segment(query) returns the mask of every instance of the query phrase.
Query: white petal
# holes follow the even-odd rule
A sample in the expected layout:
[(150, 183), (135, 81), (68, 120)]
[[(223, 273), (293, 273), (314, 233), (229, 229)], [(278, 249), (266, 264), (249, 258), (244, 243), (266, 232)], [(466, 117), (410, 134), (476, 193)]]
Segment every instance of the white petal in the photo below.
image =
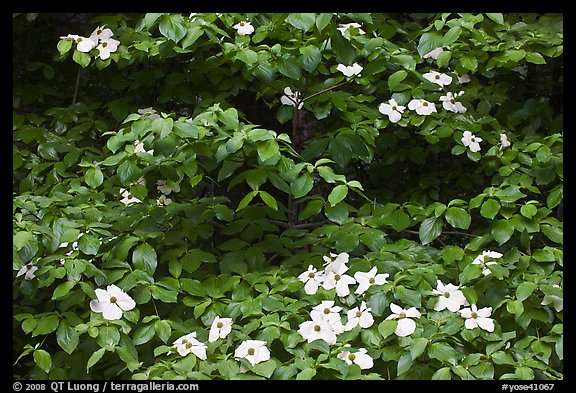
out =
[(105, 290), (98, 288), (94, 290), (97, 297), (100, 302), (109, 302), (110, 298), (110, 294)]
[(470, 318), (465, 320), (465, 327), (468, 329), (473, 329), (478, 326), (476, 320), (477, 319)]
[(107, 320), (116, 320), (121, 318), (122, 316), (122, 310), (116, 304), (110, 303), (110, 304), (104, 307), (103, 313), (103, 317)]
[(400, 112), (396, 111), (392, 111), (392, 112), (388, 114), (389, 120), (394, 123), (398, 122), (401, 118), (401, 116)]
[(360, 352), (356, 352), (355, 354), (354, 363), (356, 363), (362, 369), (368, 369), (373, 367), (373, 359), (368, 355), (364, 353)]
[(393, 313), (398, 315), (404, 311), (401, 307), (393, 303), (391, 303), (390, 306), (390, 308)]
[(399, 320), (398, 319), (398, 324), (395, 333), (398, 336), (403, 337), (411, 335), (415, 330), (416, 328), (416, 324), (412, 319), (408, 318), (403, 318)]
[(206, 352), (207, 348), (204, 344), (197, 346), (193, 346), (190, 348), (190, 352), (191, 352), (199, 358), (199, 359), (206, 360), (207, 358)]
[(477, 325), (481, 328), (489, 332), (493, 332), (494, 330), (494, 323), (493, 319), (480, 317), (476, 319)]

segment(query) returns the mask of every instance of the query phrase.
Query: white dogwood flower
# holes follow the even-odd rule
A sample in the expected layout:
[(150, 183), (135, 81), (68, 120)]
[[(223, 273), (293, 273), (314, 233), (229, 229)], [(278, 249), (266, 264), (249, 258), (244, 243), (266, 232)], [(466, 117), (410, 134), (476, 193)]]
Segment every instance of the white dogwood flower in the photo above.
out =
[(105, 26), (99, 26), (94, 30), (90, 36), (90, 39), (96, 43), (94, 44), (96, 44), (102, 40), (107, 40), (113, 36), (114, 34), (110, 28), (106, 28)]
[(356, 364), (362, 369), (368, 369), (373, 367), (373, 358), (368, 355), (366, 348), (359, 348), (357, 352), (344, 351), (338, 354), (337, 356), (348, 364)]
[(348, 296), (350, 293), (349, 285), (356, 283), (356, 280), (352, 277), (348, 275), (344, 274), (348, 269), (348, 268), (345, 264), (341, 264), (336, 270), (325, 273), (325, 277), (322, 284), (324, 289), (329, 290), (335, 288), (337, 296), (343, 297)]
[(429, 81), (433, 83), (437, 84), (441, 86), (449, 85), (452, 81), (452, 77), (448, 75), (434, 71), (430, 71), (430, 72), (423, 74), (423, 77)]
[(472, 264), (478, 264), (483, 268), (482, 272), (484, 276), (491, 274), (491, 270), (487, 266), (498, 264), (493, 261), (486, 261), (486, 258), (497, 258), (495, 259), (502, 258), (503, 254), (493, 251), (484, 251), (473, 260)]
[(346, 332), (347, 331), (352, 330), (355, 326), (359, 325), (363, 328), (367, 328), (373, 325), (374, 319), (370, 312), (371, 308), (367, 307), (365, 301), (362, 301), (360, 306), (352, 309), (347, 312), (348, 320), (344, 328)]
[(270, 352), (266, 346), (266, 341), (256, 340), (247, 340), (242, 342), (239, 347), (235, 350), (234, 357), (238, 359), (243, 358), (247, 359), (253, 366), (258, 363), (270, 359)]
[(237, 30), (237, 34), (240, 35), (249, 35), (253, 33), (255, 29), (254, 28), (251, 24), (251, 22), (243, 21), (234, 25), (233, 28)]
[(96, 45), (96, 42), (89, 38), (77, 35), (68, 34), (67, 36), (62, 36), (59, 38), (64, 39), (69, 39), (73, 40), (76, 44), (76, 48), (78, 51), (86, 53), (93, 49)]
[(211, 342), (215, 341), (219, 338), (225, 338), (231, 332), (232, 328), (232, 318), (221, 318), (218, 316), (216, 316), (212, 323), (210, 328), (208, 341)]
[(303, 107), (303, 103), (301, 95), (302, 94), (298, 91), (294, 91), (293, 93), (290, 87), (286, 87), (284, 90), (284, 94), (281, 98), (280, 100), (282, 104), (287, 105), (294, 106), (298, 106), (298, 109), (301, 109)]
[(332, 271), (333, 272), (339, 269), (341, 264), (347, 267), (347, 264), (349, 260), (349, 254), (345, 252), (338, 254), (330, 253), (330, 257), (326, 256), (323, 256), (324, 264), (325, 268), (324, 273), (328, 273)]
[(363, 69), (363, 67), (357, 63), (355, 63), (351, 66), (347, 66), (339, 63), (336, 69), (341, 72), (346, 76), (349, 77), (358, 75), (358, 77), (360, 73)]
[(358, 284), (359, 284), (354, 294), (363, 294), (367, 291), (370, 286), (375, 285), (382, 285), (386, 283), (389, 276), (390, 275), (386, 273), (382, 274), (377, 274), (377, 267), (375, 266), (368, 272), (355, 272), (354, 277)]
[(320, 339), (326, 342), (331, 345), (335, 344), (337, 340), (336, 334), (332, 326), (329, 321), (324, 319), (319, 315), (311, 315), (312, 320), (303, 322), (299, 326), (298, 333), (309, 343)]
[(408, 103), (408, 108), (411, 110), (415, 110), (417, 114), (422, 115), (428, 115), (434, 112), (436, 113), (437, 111), (434, 103), (431, 103), (423, 99), (413, 99)]
[(158, 198), (157, 199), (157, 205), (160, 206), (166, 206), (174, 202), (164, 194), (163, 194)]
[(449, 283), (445, 285), (439, 280), (437, 280), (437, 289), (432, 290), (432, 294), (439, 295), (438, 301), (433, 309), (437, 311), (441, 311), (447, 308), (449, 311), (455, 312), (459, 310), (461, 306), (465, 306), (469, 305), (468, 301), (467, 301), (459, 287)]
[(390, 121), (394, 123), (398, 122), (401, 118), (403, 112), (406, 106), (400, 106), (394, 99), (390, 99), (387, 103), (381, 103), (378, 108), (381, 113), (388, 116)]
[(206, 355), (207, 346), (201, 342), (196, 339), (196, 332), (192, 332), (174, 341), (173, 346), (181, 356), (186, 356), (190, 353), (192, 353), (200, 359), (205, 360), (207, 359), (207, 353)]
[(438, 56), (445, 50), (441, 47), (439, 47), (423, 55), (423, 58), (431, 58), (435, 60), (439, 57)]
[(315, 294), (322, 283), (324, 277), (322, 272), (318, 272), (316, 268), (309, 264), (308, 270), (302, 273), (298, 277), (298, 279), (305, 284), (304, 287), (306, 294), (311, 295)]
[(106, 290), (100, 289), (101, 288), (95, 289), (97, 300), (90, 300), (90, 307), (92, 311), (103, 314), (104, 319), (109, 320), (116, 320), (121, 318), (124, 311), (132, 310), (136, 305), (133, 299), (127, 294), (114, 284), (112, 284), (107, 286)]
[(361, 29), (361, 25), (359, 23), (351, 22), (353, 23), (341, 24), (337, 27), (337, 28), (344, 37), (345, 35), (345, 34), (350, 28), (354, 28), (358, 29), (358, 34), (363, 35), (366, 33)]
[(465, 325), (466, 329), (473, 329), (476, 327), (480, 327), (480, 328), (489, 332), (494, 332), (494, 320), (488, 317), (491, 315), (492, 307), (486, 307), (478, 310), (476, 305), (472, 304), (470, 308), (465, 308), (459, 311), (459, 314), (464, 318), (466, 318)]
[(39, 268), (36, 266), (31, 262), (29, 262), (21, 268), (19, 270), (17, 274), (16, 273), (16, 277), (19, 277), (23, 275), (25, 280), (31, 280), (36, 277), (35, 275), (35, 271)]
[(404, 309), (397, 305), (391, 302), (390, 307), (392, 314), (387, 317), (386, 320), (394, 319), (398, 320), (397, 326), (394, 333), (400, 337), (405, 337), (411, 335), (415, 331), (416, 327), (416, 323), (410, 318), (417, 318), (421, 317), (421, 313), (414, 307), (408, 309)]
[(462, 143), (467, 147), (473, 152), (479, 152), (481, 149), (480, 144), (479, 144), (482, 140), (482, 138), (476, 136), (469, 131), (464, 131), (463, 136), (461, 139)]
[(339, 314), (342, 309), (340, 306), (335, 306), (333, 301), (323, 301), (314, 307), (310, 313), (312, 320), (321, 319), (327, 321), (330, 325), (335, 334), (340, 334), (345, 330), (342, 324), (340, 314)]
[(448, 92), (445, 96), (441, 96), (440, 99), (444, 108), (449, 111), (456, 113), (465, 113), (468, 109), (460, 102), (456, 101), (457, 97), (462, 95), (464, 93), (463, 91), (455, 94)]
[(512, 146), (508, 139), (506, 134), (505, 133), (501, 133), (500, 136), (500, 141), (501, 149)]
[(157, 180), (157, 190), (161, 192), (161, 193), (165, 195), (169, 195), (170, 193), (175, 192), (175, 193), (180, 191), (180, 185), (176, 183), (175, 182), (173, 186), (168, 186), (166, 180)]
[(126, 205), (129, 205), (135, 203), (139, 203), (143, 202), (139, 199), (131, 195), (131, 193), (127, 190), (122, 188), (120, 191), (121, 191), (121, 196), (123, 197), (120, 201)]
[(134, 153), (141, 153), (145, 152), (150, 154), (153, 155), (154, 151), (153, 149), (146, 151), (144, 147), (144, 143), (138, 140), (135, 140), (134, 143)]
[(112, 38), (107, 38), (109, 39), (101, 40), (100, 42), (96, 48), (99, 52), (99, 55), (102, 60), (105, 60), (109, 58), (111, 53), (115, 52), (117, 49), (120, 43), (121, 42)]

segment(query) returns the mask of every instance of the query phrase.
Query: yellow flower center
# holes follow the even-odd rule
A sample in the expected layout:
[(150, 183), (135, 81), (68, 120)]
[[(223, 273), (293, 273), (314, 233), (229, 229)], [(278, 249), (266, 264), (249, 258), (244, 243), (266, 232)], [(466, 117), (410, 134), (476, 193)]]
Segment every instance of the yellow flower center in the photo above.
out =
[(185, 344), (185, 348), (188, 349), (189, 349), (193, 346), (192, 343), (188, 342)]
[(356, 313), (356, 317), (358, 317), (358, 318), (362, 316), (362, 312), (361, 311), (357, 311)]
[(255, 353), (255, 349), (253, 348), (249, 348), (248, 351), (248, 355), (254, 355)]
[(115, 303), (117, 302), (117, 298), (113, 296), (110, 298), (110, 303)]
[(375, 282), (375, 278), (371, 277), (369, 280), (370, 285), (371, 284), (374, 284)]
[(428, 102), (424, 101), (422, 102), (422, 106), (428, 106)]
[(476, 312), (472, 312), (471, 314), (471, 318), (476, 319), (478, 316)]
[(352, 361), (354, 361), (355, 357), (355, 354), (351, 353), (348, 355), (348, 359)]
[(330, 308), (326, 308), (323, 310), (324, 314), (330, 314), (331, 310), (330, 312)]
[(216, 326), (218, 327), (216, 328), (221, 328), (225, 325), (221, 322), (218, 322)]
[(405, 312), (401, 312), (398, 317), (399, 319), (403, 319), (407, 317), (406, 316)]
[(308, 275), (309, 278), (314, 278), (315, 277), (315, 273), (314, 272), (310, 272)]
[(446, 298), (450, 298), (450, 292), (446, 292), (442, 295)]
[(321, 329), (322, 328), (318, 325), (315, 325), (314, 327), (314, 331), (319, 332)]
[(337, 274), (334, 276), (334, 280), (337, 281), (339, 281), (341, 278), (341, 276)]

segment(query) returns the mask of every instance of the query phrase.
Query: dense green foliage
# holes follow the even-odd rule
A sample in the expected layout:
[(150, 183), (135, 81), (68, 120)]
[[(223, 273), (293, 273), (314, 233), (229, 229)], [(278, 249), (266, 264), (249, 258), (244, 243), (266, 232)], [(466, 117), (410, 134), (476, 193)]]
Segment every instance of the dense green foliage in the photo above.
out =
[[(239, 379), (563, 379), (563, 15), (556, 14), (277, 14), (16, 14), (13, 20), (13, 357), (15, 377), (27, 379)], [(387, 283), (370, 286), (364, 294), (343, 294), (321, 287), (309, 295), (298, 277), (312, 265), (320, 272), (329, 253), (349, 253), (348, 276), (376, 267), (378, 274), (388, 274)], [(338, 335), (335, 345), (322, 340), (307, 342), (298, 329), (322, 300), (335, 301), (346, 324), (346, 312), (365, 301), (375, 322), (368, 327), (357, 326)], [(469, 320), (458, 312), (436, 309), (438, 282), (459, 286), (469, 304), (491, 309), (494, 330), (468, 326)], [(137, 303), (111, 321), (91, 307), (100, 291), (113, 283)], [(110, 28), (118, 47), (106, 36), (110, 57), (95, 43), (85, 51), (68, 33), (88, 37), (98, 27)], [(271, 357), (255, 364), (234, 353), (244, 340), (264, 340)], [(404, 337), (394, 334), (402, 318), (390, 320), (392, 304), (419, 311), (414, 330)], [(207, 346), (205, 360), (195, 352), (182, 357), (172, 346), (177, 339), (192, 332)], [(214, 317), (232, 318), (232, 330), (226, 337), (207, 342)], [(362, 349), (374, 360), (366, 370), (337, 356), (345, 351)], [(420, 115), (411, 106), (419, 98), (435, 104), (436, 112)], [(487, 264), (471, 263), (488, 250), (502, 254)], [(342, 66), (360, 65), (360, 75), (344, 75)], [(383, 113), (381, 103), (391, 104), (401, 119)], [(434, 70), (451, 82), (441, 84), (426, 75)]]

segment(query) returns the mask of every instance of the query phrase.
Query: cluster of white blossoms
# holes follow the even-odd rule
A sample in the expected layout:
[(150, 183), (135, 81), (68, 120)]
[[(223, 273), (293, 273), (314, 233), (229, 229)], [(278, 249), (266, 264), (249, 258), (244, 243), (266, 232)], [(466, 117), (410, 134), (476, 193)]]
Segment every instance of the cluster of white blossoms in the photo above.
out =
[(350, 66), (347, 66), (343, 64), (338, 64), (338, 65), (336, 69), (341, 72), (347, 77), (360, 76), (360, 73), (363, 69), (363, 67), (356, 62)]
[(72, 39), (76, 44), (76, 48), (78, 51), (86, 53), (95, 48), (99, 51), (98, 55), (103, 61), (109, 58), (111, 53), (116, 51), (120, 43), (120, 41), (111, 38), (114, 34), (111, 29), (107, 28), (104, 26), (98, 26), (88, 38), (82, 36), (70, 34), (66, 36), (61, 36), (60, 39)]
[(286, 87), (284, 90), (284, 94), (281, 98), (281, 103), (285, 105), (296, 106), (300, 109), (304, 106), (303, 105), (302, 94), (298, 91), (294, 91), (293, 93), (290, 87)]
[[(243, 358), (249, 361), (253, 366), (259, 363), (270, 359), (270, 351), (266, 346), (267, 342), (260, 340), (245, 340), (237, 347), (233, 355), (237, 359)], [(181, 337), (174, 341), (172, 347), (182, 356), (186, 356), (190, 353), (203, 360), (207, 360), (207, 345), (196, 339), (196, 332), (191, 332)], [(208, 341), (211, 342), (226, 338), (232, 330), (232, 318), (223, 318), (216, 316), (212, 322), (210, 327)]]
[[(439, 280), (437, 280), (437, 287), (431, 293), (438, 296), (438, 300), (433, 310), (440, 311), (447, 309), (452, 312), (456, 313), (465, 319), (465, 328), (470, 329), (478, 327), (489, 332), (494, 332), (494, 321), (490, 317), (492, 310), (491, 306), (480, 309), (478, 309), (476, 304), (469, 304), (459, 287), (449, 283), (445, 285)], [(459, 309), (464, 306), (471, 306), (468, 308)]]
[(165, 180), (157, 180), (157, 189), (161, 194), (156, 203), (160, 206), (165, 206), (170, 204), (173, 202), (169, 197), (168, 199), (168, 195), (173, 192), (175, 193), (180, 191), (180, 186), (176, 183), (172, 186), (168, 186), (167, 181)]
[[(460, 102), (456, 100), (463, 95), (465, 91), (460, 91), (456, 93), (448, 92), (439, 98), (445, 110), (456, 113), (465, 113), (468, 109)], [(388, 116), (390, 122), (395, 123), (400, 121), (406, 107), (398, 104), (395, 99), (391, 99), (387, 102), (381, 103), (378, 108), (379, 112)], [(433, 103), (421, 98), (413, 98), (408, 104), (408, 109), (415, 111), (419, 115), (426, 116), (432, 113), (437, 113), (436, 105)], [(427, 80), (442, 87), (450, 85), (454, 79), (449, 75), (432, 70), (422, 75)], [(468, 148), (473, 152), (479, 152), (481, 149), (480, 143), (483, 139), (475, 135), (471, 131), (465, 130), (461, 139), (464, 146)], [(511, 146), (505, 133), (500, 133), (500, 150)], [(444, 50), (438, 47), (437, 50), (429, 52), (424, 58), (430, 57), (435, 58)], [(465, 83), (471, 80), (466, 76), (458, 77), (459, 83)]]
[(500, 258), (504, 255), (495, 251), (484, 251), (473, 260), (472, 264), (477, 264), (482, 266), (482, 272), (484, 276), (491, 274), (491, 270), (487, 266), (498, 264), (495, 261), (487, 260), (487, 258), (491, 258), (496, 259)]
[(318, 271), (313, 265), (309, 265), (308, 270), (302, 273), (298, 276), (299, 280), (305, 284), (304, 288), (306, 293), (310, 295), (315, 294), (320, 286), (327, 290), (335, 288), (337, 296), (344, 297), (350, 294), (349, 285), (359, 283), (355, 293), (358, 294), (364, 294), (371, 285), (381, 285), (385, 284), (389, 274), (378, 274), (375, 266), (368, 272), (356, 272), (353, 277), (345, 274), (348, 269), (349, 254), (345, 253), (336, 254), (330, 253), (330, 257), (324, 255), (325, 267), (324, 271)]

